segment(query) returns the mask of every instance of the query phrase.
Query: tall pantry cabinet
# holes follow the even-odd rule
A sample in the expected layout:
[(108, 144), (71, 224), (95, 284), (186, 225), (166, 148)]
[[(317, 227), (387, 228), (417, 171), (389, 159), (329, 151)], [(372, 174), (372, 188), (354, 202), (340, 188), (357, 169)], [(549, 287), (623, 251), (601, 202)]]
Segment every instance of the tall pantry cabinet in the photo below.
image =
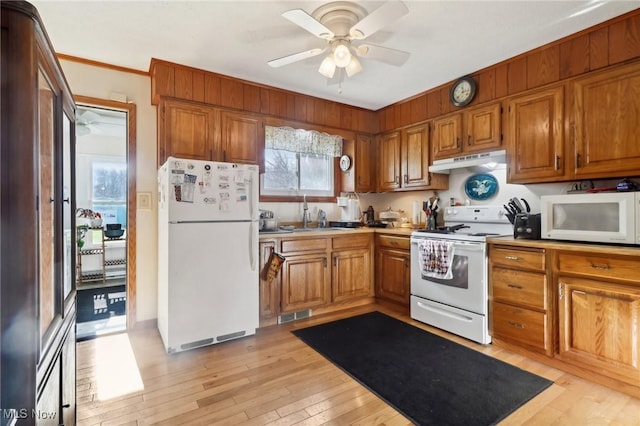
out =
[(74, 181), (75, 107), (71, 93), (36, 9), (27, 2), (3, 2), (1, 18), (1, 124), (0, 172), (2, 181), (0, 193), (1, 277), (1, 362), (0, 366), (1, 394), (0, 424), (10, 424), (17, 419), (19, 424), (75, 425), (75, 368), (75, 284)]

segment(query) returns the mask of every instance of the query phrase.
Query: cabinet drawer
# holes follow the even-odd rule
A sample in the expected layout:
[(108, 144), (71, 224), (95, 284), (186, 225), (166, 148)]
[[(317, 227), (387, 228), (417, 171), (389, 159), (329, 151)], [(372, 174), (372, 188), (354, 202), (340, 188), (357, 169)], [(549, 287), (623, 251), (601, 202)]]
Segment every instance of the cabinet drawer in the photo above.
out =
[(490, 258), (491, 262), (501, 265), (536, 270), (541, 271), (545, 271), (545, 255), (543, 251), (539, 250), (525, 251), (525, 250), (501, 247), (493, 246), (490, 251)]
[(360, 248), (369, 248), (371, 241), (371, 234), (359, 234), (355, 235), (346, 236), (338, 237), (332, 237), (332, 245), (333, 249)]
[(640, 258), (636, 257), (629, 257), (627, 258), (610, 256), (590, 255), (586, 253), (582, 254), (578, 254), (558, 253), (558, 267), (561, 272), (575, 274), (590, 277), (597, 277), (636, 282), (640, 283), (640, 278), (637, 271), (640, 264)]
[(305, 238), (303, 239), (283, 239), (282, 244), (281, 253), (303, 252), (320, 251), (325, 251), (328, 247), (328, 242), (327, 238)]
[(377, 242), (380, 247), (381, 246), (399, 249), (404, 250), (410, 250), (410, 241), (409, 237), (396, 236), (388, 235), (377, 235)]
[(492, 295), (494, 299), (510, 303), (529, 306), (533, 308), (544, 310), (546, 309), (546, 291), (547, 283), (545, 274), (502, 268), (494, 266), (491, 272), (491, 285)]
[(546, 314), (503, 304), (498, 302), (492, 302), (492, 336), (496, 338), (539, 349), (546, 352), (548, 348), (545, 332), (547, 325), (547, 316)]

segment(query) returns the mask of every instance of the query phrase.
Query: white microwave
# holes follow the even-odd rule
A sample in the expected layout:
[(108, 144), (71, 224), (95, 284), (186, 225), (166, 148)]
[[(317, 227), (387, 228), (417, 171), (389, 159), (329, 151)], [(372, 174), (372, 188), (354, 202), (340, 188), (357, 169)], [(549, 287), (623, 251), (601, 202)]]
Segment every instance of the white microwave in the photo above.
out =
[(613, 193), (594, 193), (541, 196), (541, 238), (546, 239), (640, 245), (640, 192), (617, 192)]

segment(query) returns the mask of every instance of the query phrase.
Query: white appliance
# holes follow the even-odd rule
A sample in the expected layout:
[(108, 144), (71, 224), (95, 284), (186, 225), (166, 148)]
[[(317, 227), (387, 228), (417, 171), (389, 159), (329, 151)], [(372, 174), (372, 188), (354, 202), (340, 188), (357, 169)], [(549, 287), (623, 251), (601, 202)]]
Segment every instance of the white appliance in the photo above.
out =
[(167, 353), (172, 353), (254, 334), (259, 324), (258, 265), (258, 234), (259, 229), (258, 189), (258, 166), (182, 159), (170, 157), (159, 170), (158, 283), (158, 328)]
[(450, 170), (469, 167), (473, 167), (481, 165), (485, 165), (493, 163), (498, 164), (506, 163), (506, 150), (499, 150), (496, 151), (477, 153), (456, 157), (433, 161), (433, 165), (429, 167), (429, 171), (433, 173), (449, 174)]
[(356, 222), (360, 221), (361, 211), (359, 199), (356, 193), (349, 193), (347, 194), (343, 194), (343, 196), (337, 197), (337, 204), (341, 211), (341, 222)]
[(605, 192), (599, 193), (570, 194), (541, 196), (541, 238), (547, 239), (640, 245), (640, 192)]
[[(444, 213), (445, 227), (432, 231), (414, 231), (411, 236), (411, 283), (410, 312), (412, 318), (485, 345), (491, 341), (488, 331), (488, 253), (486, 240), (487, 236), (512, 235), (513, 229), (502, 206), (484, 206), (469, 206), (447, 207)], [(419, 260), (420, 252), (420, 245), (428, 241), (443, 241), (453, 245), (453, 255), (451, 260), (450, 277), (434, 277), (426, 274)]]

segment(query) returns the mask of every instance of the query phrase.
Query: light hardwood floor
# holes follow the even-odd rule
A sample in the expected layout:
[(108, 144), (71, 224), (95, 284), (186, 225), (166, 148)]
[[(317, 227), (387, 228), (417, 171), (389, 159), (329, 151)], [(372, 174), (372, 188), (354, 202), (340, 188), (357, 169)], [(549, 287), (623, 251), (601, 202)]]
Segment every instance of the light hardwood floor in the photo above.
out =
[(380, 311), (552, 380), (554, 384), (506, 418), (500, 425), (640, 425), (640, 400), (536, 362), (503, 349), (475, 344), (420, 323), (380, 305), (370, 305), (334, 314), (329, 314), (262, 329), (254, 336), (172, 355), (165, 353), (157, 330), (150, 329), (112, 335), (77, 344), (78, 425), (236, 425), (321, 425), (411, 425), (407, 419), (291, 334), (291, 330), (375, 310)]

